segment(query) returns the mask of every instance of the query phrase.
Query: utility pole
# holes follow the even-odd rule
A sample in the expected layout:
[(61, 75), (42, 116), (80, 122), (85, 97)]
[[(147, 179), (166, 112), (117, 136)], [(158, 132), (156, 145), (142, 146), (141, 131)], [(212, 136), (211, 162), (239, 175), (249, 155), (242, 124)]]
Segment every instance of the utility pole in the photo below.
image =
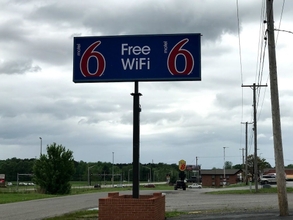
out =
[(278, 89), (277, 72), (276, 59), (275, 46), (274, 27), (273, 4), (273, 0), (266, 0), (267, 23), (268, 41), (269, 65), (270, 76), (271, 98), (272, 119), (273, 131), (274, 147), (277, 184), (278, 197), (280, 216), (287, 216), (289, 215), (286, 185), (284, 163), (282, 142), (281, 127), (280, 117), (279, 98)]
[(199, 174), (200, 170), (198, 164), (198, 157), (196, 157), (196, 162), (197, 176), (197, 182), (199, 185), (200, 180), (199, 182), (200, 177)]
[(245, 124), (246, 125), (245, 134), (245, 174), (246, 186), (248, 183), (248, 177), (247, 179), (248, 171), (248, 163), (247, 159), (248, 155), (248, 124), (252, 124), (253, 123), (244, 122), (246, 123), (241, 122), (241, 124)]
[(223, 172), (224, 175), (223, 176), (223, 186), (227, 185), (226, 184), (226, 180), (225, 167), (225, 149), (228, 147), (223, 147), (224, 153), (224, 165), (223, 169), (224, 167)]
[[(242, 150), (242, 166), (241, 167), (243, 171), (244, 168), (244, 148), (240, 148), (239, 150)], [(241, 179), (243, 183), (244, 176), (243, 178), (243, 174)], [(243, 173), (243, 172), (242, 171), (242, 173)]]
[(258, 189), (258, 172), (257, 155), (257, 120), (256, 115), (257, 117), (256, 99), (256, 88), (259, 87), (267, 87), (267, 85), (256, 85), (254, 82), (253, 85), (242, 85), (242, 87), (252, 87), (253, 91), (253, 97), (254, 115), (254, 174), (255, 190), (257, 193)]
[(244, 148), (242, 148), (238, 149), (242, 151), (242, 170), (244, 167)]
[(42, 137), (39, 137), (40, 141), (40, 157), (41, 159), (42, 151)]

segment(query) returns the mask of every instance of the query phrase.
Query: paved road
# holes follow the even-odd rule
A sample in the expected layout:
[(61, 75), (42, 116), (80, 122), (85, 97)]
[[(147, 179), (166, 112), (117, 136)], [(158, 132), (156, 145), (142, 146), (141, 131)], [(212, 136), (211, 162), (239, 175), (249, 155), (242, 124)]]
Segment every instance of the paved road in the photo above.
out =
[(51, 217), (64, 214), (70, 212), (83, 209), (97, 207), (99, 197), (103, 197), (107, 196), (107, 193), (97, 193), (93, 194), (88, 194), (69, 196), (54, 198), (37, 200), (0, 205), (0, 219), (11, 220), (26, 220), (41, 219), (47, 217)]
[[(205, 194), (204, 192), (215, 190), (213, 189), (187, 189), (186, 191), (178, 190), (163, 191), (166, 193), (166, 211), (176, 210), (179, 211), (190, 211), (195, 212), (205, 210), (216, 209), (227, 210), (234, 209), (240, 212), (254, 210), (278, 210), (278, 202), (276, 194), (264, 194), (242, 195), (217, 195)], [(82, 209), (94, 208), (98, 206), (98, 198), (107, 197), (107, 193), (91, 193), (93, 194), (88, 194), (69, 196), (31, 201), (6, 204), (0, 205), (0, 219), (11, 220), (25, 219), (29, 220), (40, 219), (47, 217), (50, 217)], [(293, 194), (288, 194), (289, 209), (293, 211)], [(154, 191), (140, 191), (140, 194), (150, 194)], [(123, 191), (122, 194), (131, 194), (131, 191)]]

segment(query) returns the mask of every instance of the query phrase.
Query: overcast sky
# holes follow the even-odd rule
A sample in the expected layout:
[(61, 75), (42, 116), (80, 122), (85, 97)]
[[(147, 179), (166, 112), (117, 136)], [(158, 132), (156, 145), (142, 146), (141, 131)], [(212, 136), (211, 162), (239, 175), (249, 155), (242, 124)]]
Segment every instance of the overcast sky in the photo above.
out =
[[(58, 0), (0, 0), (0, 123), (0, 159), (16, 158), (38, 158), (40, 154), (41, 136), (43, 154), (47, 145), (56, 142), (73, 151), (75, 160), (89, 162), (103, 161), (111, 162), (114, 153), (114, 163), (131, 163), (133, 150), (132, 145), (132, 115), (134, 82), (100, 83), (73, 83), (73, 36), (100, 36), (190, 33), (201, 33), (201, 64), (202, 81), (174, 82), (140, 82), (139, 87), (141, 108), (140, 163), (176, 163), (183, 158), (189, 164), (195, 164), (197, 158), (203, 169), (223, 167), (225, 146), (225, 159), (234, 165), (242, 163), (242, 148), (245, 148), (245, 126), (241, 122), (253, 122), (253, 93), (251, 88), (242, 88), (241, 84), (250, 85), (254, 83), (269, 84), (258, 91), (258, 154), (274, 167), (274, 149), (273, 145), (268, 62), (268, 52), (264, 39), (266, 27), (263, 23), (265, 1), (245, 0), (183, 0), (126, 0), (86, 0), (80, 1)], [(292, 108), (293, 100), (293, 53), (293, 1), (280, 1), (274, 1), (275, 28), (286, 31), (275, 31), (280, 103), (285, 166), (293, 162), (293, 112)], [(254, 147), (253, 143), (252, 126), (248, 126), (248, 154), (253, 154)]]

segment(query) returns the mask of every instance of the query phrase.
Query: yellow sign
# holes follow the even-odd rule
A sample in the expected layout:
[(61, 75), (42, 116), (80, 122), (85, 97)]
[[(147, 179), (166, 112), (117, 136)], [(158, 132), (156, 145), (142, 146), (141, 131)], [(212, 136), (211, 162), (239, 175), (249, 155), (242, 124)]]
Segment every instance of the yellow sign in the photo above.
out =
[(181, 171), (185, 171), (186, 167), (186, 161), (184, 160), (180, 160), (179, 163), (179, 170)]

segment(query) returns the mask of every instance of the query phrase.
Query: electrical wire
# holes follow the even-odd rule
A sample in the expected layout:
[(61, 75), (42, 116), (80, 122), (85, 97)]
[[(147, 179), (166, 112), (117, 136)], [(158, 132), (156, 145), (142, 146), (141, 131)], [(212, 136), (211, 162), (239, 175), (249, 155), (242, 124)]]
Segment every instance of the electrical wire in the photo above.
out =
[[(284, 10), (285, 2), (285, 0), (283, 0), (282, 8), (281, 11), (279, 25), (278, 30), (280, 30), (281, 24), (282, 19)], [(276, 41), (276, 45), (278, 41), (279, 32), (277, 32)], [(289, 31), (288, 31), (289, 33), (291, 32)], [(281, 31), (283, 31), (282, 29)], [(293, 33), (292, 31), (291, 33)]]
[[(240, 27), (240, 23), (239, 8), (239, 4), (238, 0), (236, 2), (236, 13), (237, 19), (238, 37), (238, 42), (239, 56), (240, 74), (241, 81), (241, 85), (243, 85), (243, 74), (242, 57), (241, 42)], [(243, 87), (241, 87), (242, 89), (241, 94), (242, 92), (241, 103), (242, 108), (241, 113), (241, 123), (243, 120), (243, 108), (244, 104), (243, 91)], [(242, 128), (243, 128), (242, 124), (240, 124), (240, 131), (239, 144), (241, 149), (242, 141), (242, 135), (241, 135), (243, 132)]]
[[(259, 73), (262, 73), (260, 74), (259, 75), (259, 84), (261, 84), (262, 79), (263, 75), (264, 63), (265, 57), (265, 53), (263, 53), (263, 56)], [(282, 31), (284, 30), (280, 30), (282, 20), (285, 4), (285, 0), (283, 0), (282, 8), (281, 10), (280, 17), (279, 26), (277, 30)], [(260, 109), (258, 112), (259, 112), (257, 119), (258, 120), (260, 118), (266, 93), (266, 89), (265, 87), (264, 95)], [(257, 107), (259, 103), (260, 93), (260, 88), (258, 91), (258, 96)], [(267, 43), (267, 41), (265, 40), (265, 44), (263, 52), (264, 51), (266, 51)], [(265, 39), (267, 39), (267, 32), (266, 30), (264, 39)], [(276, 41), (276, 45), (277, 43), (279, 32), (277, 34)], [(269, 77), (270, 76), (268, 76), (266, 84), (268, 83)], [(264, 20), (266, 20), (265, 18)]]

